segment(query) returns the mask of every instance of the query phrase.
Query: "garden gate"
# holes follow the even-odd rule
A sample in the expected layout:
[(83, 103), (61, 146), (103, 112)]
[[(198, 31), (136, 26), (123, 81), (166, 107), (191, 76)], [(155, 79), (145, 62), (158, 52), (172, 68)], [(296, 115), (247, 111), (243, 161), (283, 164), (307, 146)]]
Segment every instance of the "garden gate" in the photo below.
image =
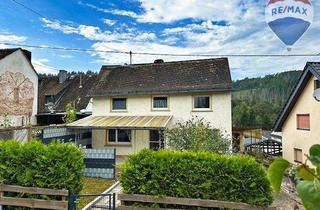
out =
[[(79, 209), (86, 210), (97, 210), (101, 209), (110, 210), (116, 210), (116, 197), (115, 193), (111, 194), (89, 194), (71, 195), (70, 197), (69, 210), (81, 210)], [(95, 199), (95, 198), (99, 198), (100, 199)]]

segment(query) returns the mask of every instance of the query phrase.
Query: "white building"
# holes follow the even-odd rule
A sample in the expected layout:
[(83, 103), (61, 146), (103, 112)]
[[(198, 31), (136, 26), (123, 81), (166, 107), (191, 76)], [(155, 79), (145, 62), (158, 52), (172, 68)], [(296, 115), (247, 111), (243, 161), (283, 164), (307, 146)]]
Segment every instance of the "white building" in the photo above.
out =
[(1, 49), (0, 52), (0, 125), (6, 117), (11, 122), (11, 126), (22, 126), (32, 124), (36, 124), (37, 105), (38, 95), (38, 76), (31, 62), (31, 52), (20, 48), (16, 48), (12, 49)]
[(211, 59), (173, 62), (165, 62), (158, 60), (151, 64), (140, 64), (124, 66), (103, 66), (100, 72), (98, 80), (92, 89), (90, 95), (93, 99), (93, 103), (92, 116), (83, 119), (68, 125), (74, 128), (92, 128), (92, 148), (116, 148), (117, 155), (128, 155), (145, 148), (151, 148), (156, 149), (164, 145), (163, 129), (179, 121), (186, 121), (196, 116), (203, 119), (208, 122), (214, 127), (220, 129), (227, 136), (231, 138), (232, 127), (231, 116), (231, 93), (232, 83), (228, 61), (225, 57), (218, 59)]

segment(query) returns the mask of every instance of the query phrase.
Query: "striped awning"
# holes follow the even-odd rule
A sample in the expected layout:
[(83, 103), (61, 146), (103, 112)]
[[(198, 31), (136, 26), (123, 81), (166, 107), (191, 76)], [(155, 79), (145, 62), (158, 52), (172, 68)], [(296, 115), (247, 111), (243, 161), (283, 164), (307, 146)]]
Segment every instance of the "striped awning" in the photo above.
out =
[(101, 129), (112, 128), (116, 129), (117, 128), (121, 128), (126, 129), (124, 128), (137, 129), (154, 129), (165, 128), (169, 122), (171, 120), (172, 116), (90, 116), (76, 121), (67, 125), (67, 127), (72, 128), (84, 128)]

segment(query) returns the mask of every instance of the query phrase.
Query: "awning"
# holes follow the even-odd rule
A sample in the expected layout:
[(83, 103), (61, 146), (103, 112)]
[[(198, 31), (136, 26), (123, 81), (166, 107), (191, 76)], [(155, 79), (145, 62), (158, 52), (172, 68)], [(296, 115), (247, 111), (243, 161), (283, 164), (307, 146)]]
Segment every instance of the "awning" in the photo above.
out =
[(121, 128), (126, 129), (124, 128), (135, 129), (154, 129), (165, 128), (169, 122), (171, 120), (172, 116), (90, 116), (76, 121), (67, 125), (67, 127), (72, 128), (90, 128), (94, 129)]

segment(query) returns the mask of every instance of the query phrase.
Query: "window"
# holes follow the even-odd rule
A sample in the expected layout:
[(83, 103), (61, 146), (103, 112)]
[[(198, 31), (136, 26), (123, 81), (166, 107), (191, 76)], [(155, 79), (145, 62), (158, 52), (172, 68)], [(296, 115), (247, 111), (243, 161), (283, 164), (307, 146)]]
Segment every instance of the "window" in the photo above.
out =
[(298, 114), (297, 117), (297, 129), (302, 130), (310, 130), (310, 115), (308, 114)]
[(112, 110), (126, 110), (127, 106), (126, 108), (126, 98), (112, 98)]
[(297, 148), (294, 148), (294, 162), (301, 163), (302, 163), (302, 159), (303, 153), (302, 155), (302, 150)]
[(131, 130), (123, 129), (112, 129), (108, 130), (108, 142), (113, 143), (130, 143), (131, 141)]
[(209, 109), (211, 108), (210, 97), (211, 96), (194, 96), (194, 103), (193, 101), (194, 105), (193, 104), (194, 108), (195, 109)]
[(320, 88), (320, 81), (318, 80), (314, 80), (314, 88), (315, 90)]
[(155, 96), (153, 97), (152, 108), (154, 109), (167, 110), (168, 108), (168, 97), (164, 96)]

